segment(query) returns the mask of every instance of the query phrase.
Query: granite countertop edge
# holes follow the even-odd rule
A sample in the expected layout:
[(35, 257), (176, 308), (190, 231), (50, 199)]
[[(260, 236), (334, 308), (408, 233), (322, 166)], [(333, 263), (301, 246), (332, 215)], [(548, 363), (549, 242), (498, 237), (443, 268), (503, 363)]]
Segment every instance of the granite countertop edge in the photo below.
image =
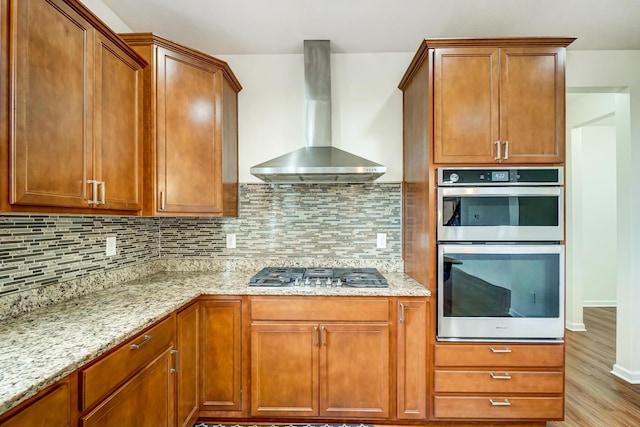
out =
[(0, 325), (0, 340), (3, 344), (3, 350), (0, 354), (0, 414), (4, 413), (150, 326), (196, 298), (208, 295), (353, 296), (426, 297), (431, 295), (429, 290), (403, 273), (384, 273), (389, 282), (389, 288), (371, 289), (291, 288), (251, 288), (246, 285), (253, 272), (159, 272), (134, 280), (113, 284), (109, 287), (83, 296), (65, 301), (12, 318), (3, 320)]

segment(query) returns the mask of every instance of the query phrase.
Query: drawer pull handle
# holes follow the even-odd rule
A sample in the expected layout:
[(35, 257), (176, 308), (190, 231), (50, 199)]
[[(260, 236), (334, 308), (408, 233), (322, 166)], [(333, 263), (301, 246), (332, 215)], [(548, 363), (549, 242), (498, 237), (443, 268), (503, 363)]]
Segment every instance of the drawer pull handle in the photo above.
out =
[(489, 399), (491, 406), (510, 406), (511, 404), (511, 402), (507, 399), (502, 400), (504, 401), (494, 401), (493, 399)]
[(505, 373), (502, 375), (497, 375), (493, 373), (490, 373), (490, 375), (492, 379), (503, 380), (509, 380), (512, 378), (509, 373)]
[(503, 349), (497, 349), (493, 347), (490, 347), (491, 352), (494, 353), (511, 353), (512, 351), (511, 349), (507, 347)]
[(144, 340), (137, 344), (132, 344), (130, 345), (130, 349), (135, 350), (139, 349), (153, 338), (153, 336), (148, 334), (144, 336)]

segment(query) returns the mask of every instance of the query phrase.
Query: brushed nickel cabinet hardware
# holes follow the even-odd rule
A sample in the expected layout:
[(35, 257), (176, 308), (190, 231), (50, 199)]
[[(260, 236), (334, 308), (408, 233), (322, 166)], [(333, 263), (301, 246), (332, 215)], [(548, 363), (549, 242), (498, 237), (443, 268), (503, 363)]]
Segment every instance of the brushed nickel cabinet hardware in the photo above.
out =
[(494, 160), (499, 161), (501, 158), (501, 145), (499, 140), (498, 140), (494, 142), (494, 143), (496, 147), (496, 155), (494, 158)]
[(178, 370), (178, 362), (179, 364), (178, 355), (178, 350), (172, 350), (171, 349), (170, 354), (174, 355), (175, 361), (175, 367), (170, 369), (171, 374), (172, 373), (176, 373)]
[(153, 335), (147, 334), (149, 335), (145, 335), (143, 341), (137, 344), (132, 344), (130, 345), (130, 349), (135, 350), (139, 349), (147, 343), (153, 338)]
[(512, 379), (512, 378), (509, 373), (505, 373), (502, 375), (497, 375), (492, 372), (490, 375), (492, 379), (503, 380), (508, 380)]
[(492, 347), (490, 347), (491, 352), (494, 353), (511, 353), (512, 351), (511, 349), (507, 347), (503, 349), (499, 349)]

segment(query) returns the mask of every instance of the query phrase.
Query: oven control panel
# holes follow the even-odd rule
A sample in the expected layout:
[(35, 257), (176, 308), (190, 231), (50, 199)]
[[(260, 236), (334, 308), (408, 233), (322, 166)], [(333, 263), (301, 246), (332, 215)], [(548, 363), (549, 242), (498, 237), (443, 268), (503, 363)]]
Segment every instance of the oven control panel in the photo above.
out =
[(553, 185), (555, 186), (563, 184), (564, 172), (562, 167), (525, 167), (511, 168), (507, 167), (489, 168), (481, 168), (470, 167), (466, 168), (442, 168), (438, 169), (438, 186), (474, 186), (491, 185), (495, 186), (508, 185)]

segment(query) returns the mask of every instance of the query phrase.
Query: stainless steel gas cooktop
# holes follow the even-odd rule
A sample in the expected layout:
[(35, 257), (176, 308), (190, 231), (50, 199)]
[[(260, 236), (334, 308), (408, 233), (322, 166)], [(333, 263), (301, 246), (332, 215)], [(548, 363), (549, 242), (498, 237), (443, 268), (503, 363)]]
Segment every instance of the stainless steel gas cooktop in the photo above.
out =
[(376, 268), (291, 268), (267, 267), (260, 271), (250, 279), (249, 286), (260, 287), (332, 287), (339, 288), (343, 287), (358, 288), (385, 288), (389, 286), (387, 280)]

